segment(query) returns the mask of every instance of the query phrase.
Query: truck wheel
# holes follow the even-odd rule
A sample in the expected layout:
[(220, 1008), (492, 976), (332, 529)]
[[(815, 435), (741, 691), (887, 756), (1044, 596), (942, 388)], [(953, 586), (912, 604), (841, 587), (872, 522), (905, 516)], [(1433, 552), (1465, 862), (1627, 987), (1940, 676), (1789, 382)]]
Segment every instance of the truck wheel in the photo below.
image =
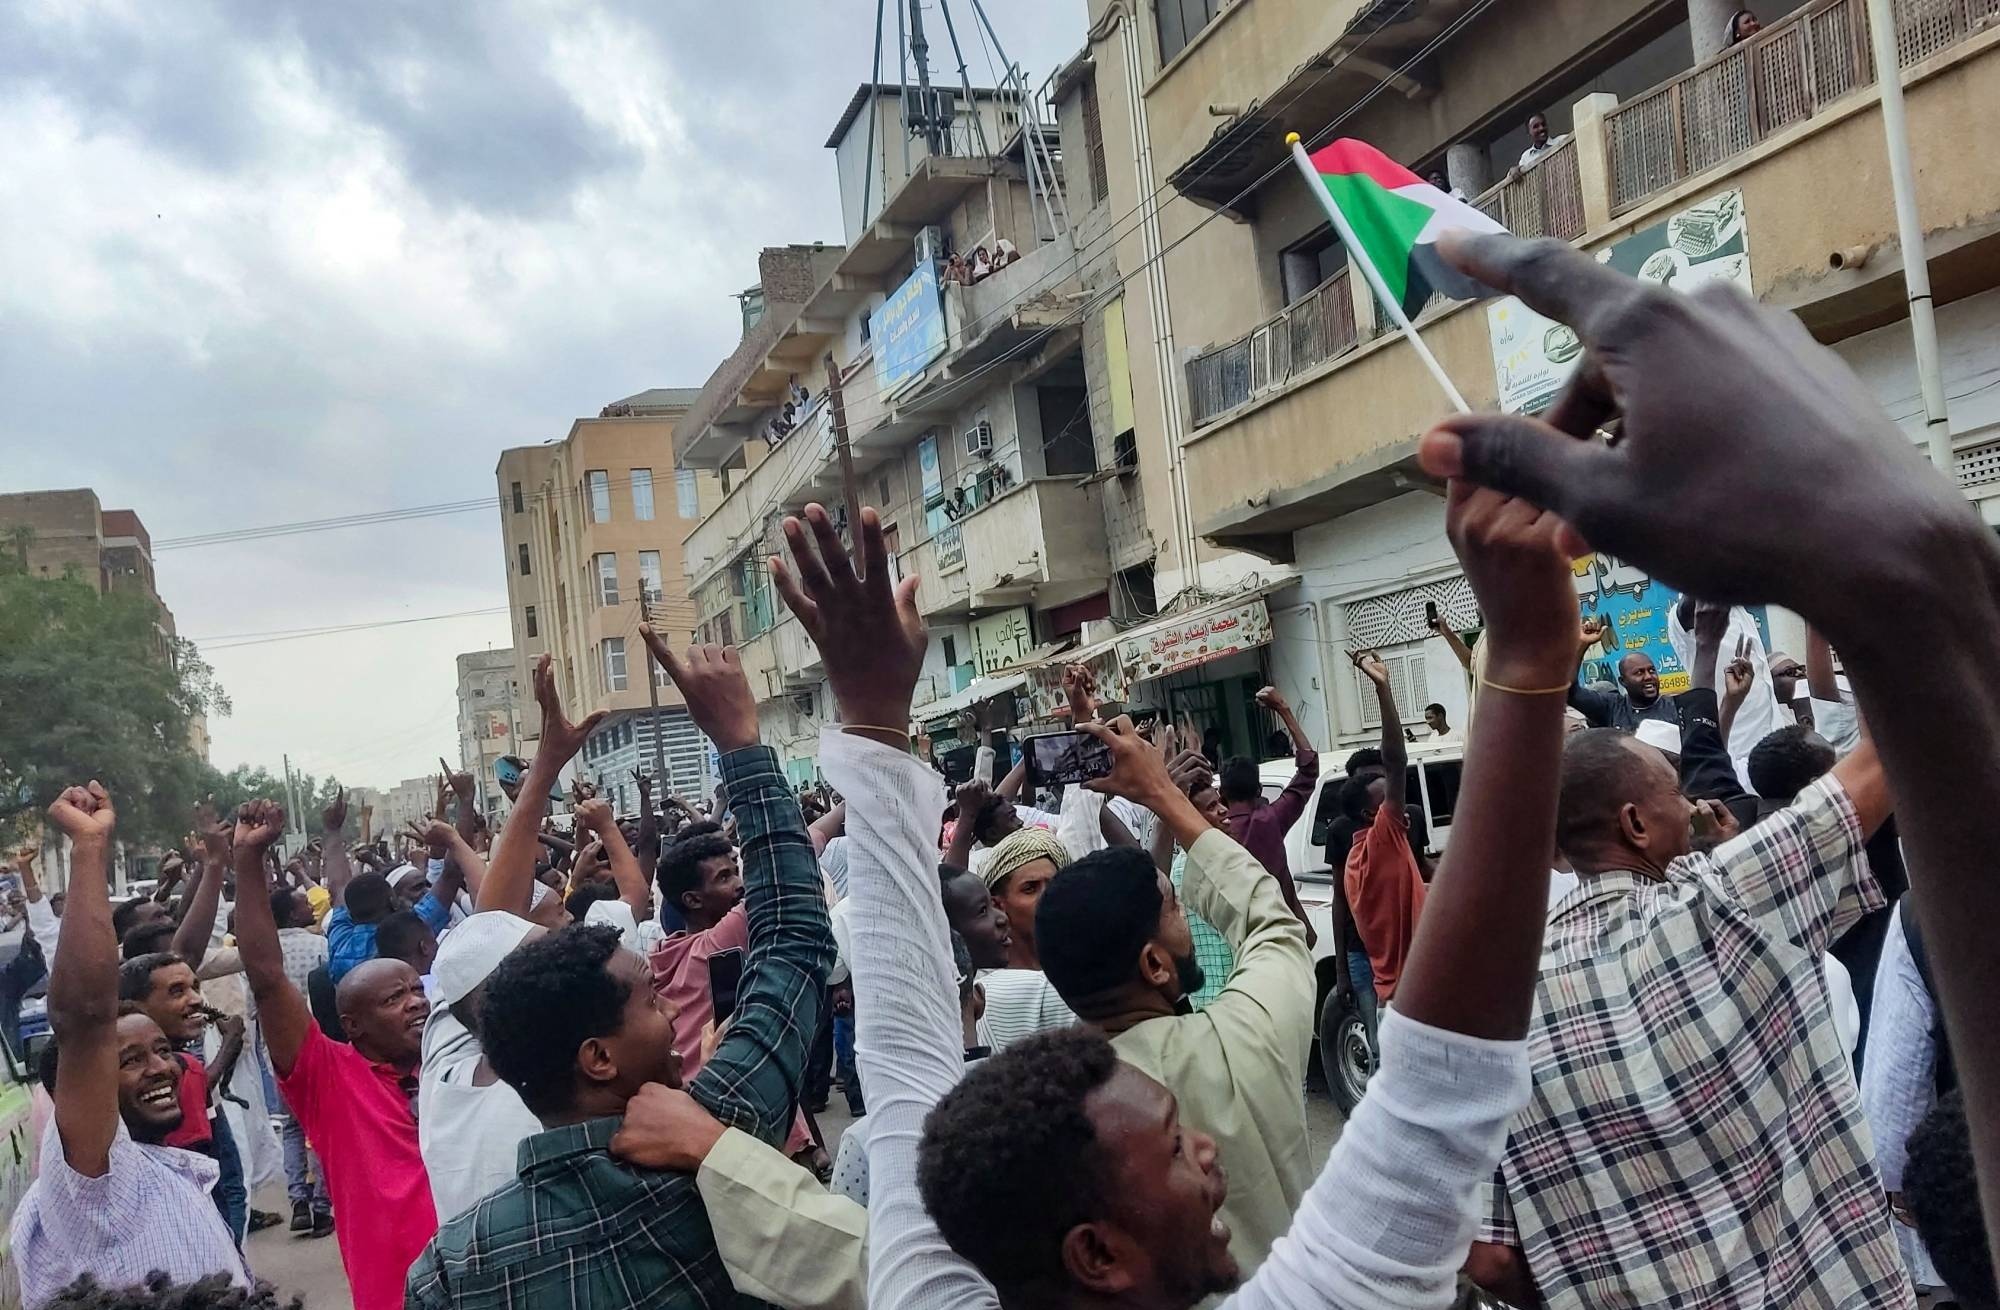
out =
[(1375, 1054), (1369, 1043), (1365, 1023), (1350, 999), (1344, 1005), (1338, 992), (1329, 991), (1322, 1007), (1319, 1022), (1319, 1046), (1323, 1070), (1330, 1095), (1343, 1114), (1350, 1114), (1362, 1098), (1375, 1067)]

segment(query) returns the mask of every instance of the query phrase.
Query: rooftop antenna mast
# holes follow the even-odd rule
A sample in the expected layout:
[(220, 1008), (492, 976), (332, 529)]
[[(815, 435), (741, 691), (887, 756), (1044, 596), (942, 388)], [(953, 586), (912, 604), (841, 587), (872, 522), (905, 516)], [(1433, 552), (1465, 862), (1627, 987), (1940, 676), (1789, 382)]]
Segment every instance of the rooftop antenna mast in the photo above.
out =
[(983, 119), (970, 85), (965, 56), (955, 30), (949, 0), (939, 0), (939, 5), (957, 63), (964, 103), (971, 118), (972, 126), (978, 142), (980, 158), (990, 157), (993, 153), (984, 130)]
[[(868, 118), (864, 164), (864, 189), (862, 194), (857, 231), (865, 230), (872, 222), (869, 207), (872, 185), (877, 169), (874, 147), (877, 118), (877, 92), (882, 76), (882, 48), (885, 0), (877, 0), (877, 12), (875, 24), (873, 63), (866, 98)], [(881, 169), (886, 175), (886, 158)]]
[(980, 0), (970, 0), (974, 13), (1006, 69), (1006, 79), (1015, 91), (1022, 111), (1022, 132), (1024, 153), (1030, 176), (1031, 186), (1039, 186), (1045, 210), (1048, 214), (1053, 234), (1059, 234), (1070, 227), (1066, 203), (1057, 181), (1054, 159), (1042, 137), (1038, 111), (1020, 70), (1008, 57)]

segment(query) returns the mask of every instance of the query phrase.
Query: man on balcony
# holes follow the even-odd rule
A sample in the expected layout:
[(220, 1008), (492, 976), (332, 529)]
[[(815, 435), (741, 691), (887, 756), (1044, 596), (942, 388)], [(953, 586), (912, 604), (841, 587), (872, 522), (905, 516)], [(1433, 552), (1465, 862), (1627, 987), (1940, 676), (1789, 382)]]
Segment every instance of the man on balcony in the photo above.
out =
[(1552, 138), (1545, 114), (1537, 112), (1526, 121), (1531, 145), (1520, 155), (1516, 168), (1517, 172), (1525, 171), (1533, 167), (1544, 157), (1568, 143), (1570, 135), (1566, 133)]

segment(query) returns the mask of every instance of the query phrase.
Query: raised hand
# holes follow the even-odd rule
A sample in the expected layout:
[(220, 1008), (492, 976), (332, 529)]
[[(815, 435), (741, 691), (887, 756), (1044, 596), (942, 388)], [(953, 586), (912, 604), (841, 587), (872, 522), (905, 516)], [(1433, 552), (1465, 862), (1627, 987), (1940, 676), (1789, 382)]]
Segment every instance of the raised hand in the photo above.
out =
[(973, 779), (959, 786), (954, 793), (954, 799), (958, 807), (961, 822), (969, 822), (984, 806), (993, 793), (990, 785), (977, 779)]
[(116, 816), (111, 799), (101, 783), (94, 780), (86, 786), (72, 786), (65, 789), (48, 808), (49, 820), (74, 843), (91, 845), (100, 848), (107, 845), (114, 829)]
[(1167, 759), (1168, 772), (1175, 785), (1183, 792), (1190, 795), (1205, 789), (1213, 780), (1213, 765), (1197, 749), (1186, 749), (1173, 755)]
[(717, 644), (692, 644), (682, 656), (676, 656), (653, 626), (642, 623), (639, 630), (644, 643), (678, 688), (697, 727), (713, 742), (721, 753), (756, 745), (759, 739), (755, 702), (736, 648)]
[(589, 735), (604, 718), (607, 711), (599, 709), (574, 725), (566, 718), (554, 677), (551, 656), (544, 653), (537, 662), (533, 675), (534, 694), (542, 712), (541, 736), (538, 753), (547, 752), (559, 762), (571, 759), (581, 750)]
[(38, 854), (38, 847), (30, 842), (21, 846), (15, 851), (13, 857), (16, 869), (24, 873), (32, 869)]
[(1580, 662), (1592, 647), (1600, 643), (1605, 637), (1605, 625), (1594, 616), (1582, 618), (1576, 644), (1577, 651), (1576, 658)]
[(1096, 678), (1088, 667), (1082, 664), (1073, 663), (1066, 666), (1062, 675), (1062, 683), (1071, 711), (1073, 724), (1091, 721), (1097, 718)]
[(209, 795), (195, 805), (195, 836), (207, 858), (217, 860), (227, 859), (230, 840), (230, 823), (219, 815), (215, 805), (213, 795)]
[(452, 768), (444, 758), (440, 757), (442, 773), (451, 792), (462, 800), (468, 800), (473, 797), (475, 780), (471, 773)]
[(1748, 695), (1755, 681), (1755, 667), (1750, 657), (1751, 651), (1750, 639), (1746, 636), (1740, 638), (1734, 655), (1724, 671), (1724, 701), (1740, 704)]
[(407, 834), (415, 843), (428, 847), (432, 856), (441, 858), (449, 849), (452, 837), (457, 832), (452, 824), (441, 818), (432, 817), (422, 820), (412, 820), (407, 823)]
[(1389, 685), (1389, 672), (1378, 654), (1373, 651), (1362, 651), (1354, 653), (1352, 660), (1356, 667), (1378, 687), (1385, 687)]
[(344, 830), (348, 815), (348, 795), (343, 787), (337, 792), (334, 801), (325, 807), (322, 813), (323, 831), (338, 838)]
[[(1418, 456), (1427, 473), (1493, 487), (1559, 513), (1582, 534), (1565, 543), (1574, 552), (1586, 542), (1656, 574), (1669, 585), (1728, 603), (1776, 601), (1807, 615), (1866, 633), (1879, 601), (1946, 530), (1974, 535), (1975, 512), (1947, 481), (1925, 465), (1864, 384), (1790, 313), (1762, 307), (1734, 289), (1712, 285), (1685, 296), (1624, 275), (1559, 241), (1447, 234), (1439, 252), (1464, 272), (1575, 328), (1587, 349), (1580, 367), (1545, 418), (1495, 414), (1454, 415), (1424, 436)], [(1845, 525), (1860, 521), (1889, 525), (1858, 544)], [(1592, 435), (1615, 415), (1623, 415), (1615, 446)], [(1802, 482), (1796, 470), (1808, 465), (1825, 474)], [(1699, 507), (1700, 526), (1691, 530), (1688, 508)]]
[(1255, 699), (1258, 704), (1274, 713), (1282, 715), (1290, 709), (1289, 703), (1282, 693), (1274, 686), (1265, 686), (1256, 693)]
[(600, 834), (615, 821), (610, 804), (601, 798), (593, 797), (579, 804), (574, 811), (574, 817), (578, 825), (591, 831)]
[(822, 654), (843, 722), (851, 726), (890, 729), (901, 735), (908, 723), (911, 698), (927, 645), (925, 623), (914, 602), (918, 581), (914, 575), (892, 585), (880, 517), (873, 508), (863, 508), (857, 534), (859, 568), (842, 543), (824, 508), (815, 504), (806, 507), (804, 521), (789, 516), (782, 525), (797, 576), (775, 555), (768, 561), (780, 594)]
[(1690, 817), (1691, 827), (1691, 841), (1694, 849), (1700, 851), (1710, 850), (1738, 835), (1741, 829), (1732, 811), (1718, 799), (1704, 799), (1693, 803)]
[[(238, 853), (253, 853), (256, 858), (248, 862), (258, 869), (262, 868), (262, 852), (281, 838), (285, 830), (286, 817), (282, 807), (276, 800), (254, 799), (245, 802), (238, 808), (233, 836)], [(240, 860), (238, 866), (240, 872), (245, 862)]]

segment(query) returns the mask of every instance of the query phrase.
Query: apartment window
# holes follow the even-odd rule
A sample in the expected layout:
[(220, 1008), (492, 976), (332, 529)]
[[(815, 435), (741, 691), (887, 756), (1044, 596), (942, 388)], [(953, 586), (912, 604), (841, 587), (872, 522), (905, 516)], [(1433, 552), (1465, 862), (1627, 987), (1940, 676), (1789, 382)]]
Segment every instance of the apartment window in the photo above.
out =
[(525, 636), (530, 639), (535, 639), (539, 637), (537, 612), (535, 606), (525, 606), (524, 617)]
[(631, 489), (635, 518), (639, 521), (651, 521), (655, 517), (653, 493), (652, 474), (651, 469), (634, 469), (630, 471)]
[(518, 571), (521, 576), (529, 576), (531, 573), (529, 547), (527, 543), (519, 543), (517, 547), (518, 555)]
[(1171, 60), (1216, 17), (1221, 0), (1157, 0), (1156, 13), (1162, 66)]
[(601, 523), (611, 521), (610, 485), (607, 470), (590, 470), (585, 474), (592, 522)]
[(1099, 103), (1095, 82), (1093, 78), (1084, 84), (1081, 104), (1090, 193), (1093, 205), (1104, 203), (1108, 195), (1108, 177)]
[(606, 638), (603, 642), (603, 669), (606, 689), (610, 692), (624, 692), (627, 688), (627, 676), (624, 640), (623, 636)]
[(1321, 229), (1302, 241), (1282, 251), (1279, 256), (1282, 293), (1286, 305), (1291, 305), (1340, 272), (1347, 264), (1346, 249), (1330, 226)]
[(676, 471), (677, 510), (679, 517), (685, 520), (694, 521), (700, 518), (698, 487), (695, 471), (688, 469), (681, 469)]
[(657, 600), (663, 595), (663, 589), (660, 551), (642, 550), (639, 554), (639, 568), (641, 579), (642, 599)]
[(594, 556), (595, 568), (598, 586), (599, 604), (606, 606), (614, 606), (620, 603), (616, 558), (614, 553), (599, 553)]
[(512, 511), (517, 514), (524, 512), (524, 501), (522, 484), (518, 481), (513, 481), (511, 487)]

